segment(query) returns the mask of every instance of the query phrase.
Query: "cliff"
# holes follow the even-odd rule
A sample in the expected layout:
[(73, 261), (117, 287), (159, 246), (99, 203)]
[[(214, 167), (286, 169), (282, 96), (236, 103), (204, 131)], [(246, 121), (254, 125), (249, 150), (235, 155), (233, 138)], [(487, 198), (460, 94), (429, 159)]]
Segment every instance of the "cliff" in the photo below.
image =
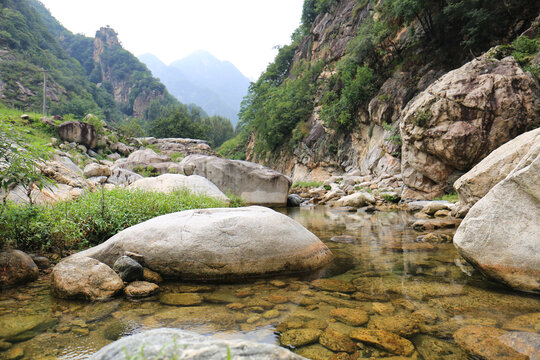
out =
[[(490, 21), (497, 21), (501, 28), (476, 40), (462, 35), (460, 31), (468, 26), (459, 22), (455, 8), (431, 8), (423, 14), (432, 23), (400, 18), (391, 6), (401, 3), (396, 0), (382, 4), (374, 1), (332, 0), (326, 11), (319, 13), (296, 32), (291, 45), (282, 48), (275, 62), (259, 80), (247, 99), (248, 105), (243, 114), (244, 130), (250, 133), (246, 151), (247, 160), (263, 163), (291, 176), (295, 180), (324, 180), (333, 175), (354, 174), (371, 175), (377, 179), (381, 187), (402, 188), (402, 198), (432, 198), (451, 191), (453, 181), (471, 168), (499, 145), (540, 124), (540, 95), (537, 79), (526, 69), (536, 69), (526, 59), (520, 58), (521, 49), (515, 38), (527, 29), (540, 9), (538, 4), (522, 5), (523, 9), (509, 8), (505, 16), (496, 4), (489, 9)], [(306, 101), (288, 106), (286, 101), (295, 101), (282, 95), (287, 87), (297, 87), (296, 93), (305, 90)], [(525, 40), (538, 52), (538, 34), (533, 32)], [(482, 57), (473, 58), (497, 44), (509, 44)], [(285, 76), (276, 79), (276, 68), (286, 67)], [(275, 107), (258, 100), (265, 97), (274, 99)], [(443, 21), (436, 15), (444, 10), (449, 18)], [(314, 1), (307, 0), (304, 9), (304, 18), (308, 5)], [(276, 132), (277, 140), (268, 142)], [(526, 54), (529, 60), (535, 56)]]

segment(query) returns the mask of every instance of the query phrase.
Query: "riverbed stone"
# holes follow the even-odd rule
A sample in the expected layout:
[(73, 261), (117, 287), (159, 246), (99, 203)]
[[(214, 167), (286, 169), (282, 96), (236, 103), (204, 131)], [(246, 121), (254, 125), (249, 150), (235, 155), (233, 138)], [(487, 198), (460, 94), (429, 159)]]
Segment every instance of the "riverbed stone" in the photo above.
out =
[(314, 360), (327, 360), (335, 354), (331, 351), (319, 344), (314, 344), (308, 346), (302, 347), (296, 350), (295, 349), (295, 353), (309, 359)]
[(0, 252), (0, 287), (9, 286), (14, 286), (36, 280), (39, 275), (39, 270), (38, 268), (30, 256), (19, 250), (8, 250), (6, 251)]
[(331, 310), (330, 315), (335, 319), (339, 321), (348, 325), (355, 326), (359, 326), (367, 323), (369, 319), (368, 314), (364, 311), (359, 309), (343, 308), (338, 308)]
[(114, 262), (113, 266), (113, 270), (117, 272), (124, 282), (131, 282), (139, 280), (143, 278), (143, 267), (135, 260), (128, 256), (125, 255), (120, 257)]
[(536, 332), (540, 332), (540, 312), (535, 313), (529, 313), (518, 316), (510, 320), (503, 324), (503, 328), (507, 330), (523, 331)]
[(229, 192), (244, 199), (248, 205), (282, 206), (286, 206), (289, 188), (291, 184), (291, 180), (284, 175), (276, 171), (258, 164), (245, 161), (224, 159), (213, 156), (194, 154), (183, 159), (180, 165), (186, 175), (199, 175), (205, 177), (217, 186), (221, 191), (225, 193)]
[(337, 352), (355, 353), (356, 348), (356, 344), (346, 335), (334, 330), (330, 329), (326, 329), (322, 334), (319, 339), (319, 343), (330, 350)]
[(146, 191), (151, 191), (165, 193), (170, 193), (182, 189), (188, 189), (191, 193), (199, 195), (205, 195), (228, 203), (229, 199), (219, 188), (206, 178), (197, 175), (187, 176), (179, 174), (164, 174), (157, 177), (146, 178), (140, 179), (129, 185), (129, 189), (140, 189)]
[(8, 342), (19, 342), (31, 339), (40, 333), (55, 325), (57, 321), (57, 319), (45, 314), (39, 315), (25, 315), (21, 316), (15, 315), (9, 315), (0, 317), (0, 338)]
[(318, 279), (311, 282), (312, 286), (321, 290), (336, 292), (351, 293), (356, 291), (356, 287), (349, 283), (336, 279)]
[(419, 354), (425, 359), (455, 360), (467, 360), (467, 354), (458, 346), (450, 342), (442, 340), (432, 336), (424, 335), (418, 335), (413, 340), (414, 343)]
[(506, 345), (527, 356), (532, 360), (540, 359), (540, 334), (529, 332), (512, 331), (503, 335), (498, 339)]
[(3, 359), (8, 360), (16, 360), (23, 359), (25, 354), (25, 352), (24, 348), (20, 347), (14, 347), (10, 349), (4, 354), (3, 355)]
[(488, 360), (529, 360), (528, 356), (515, 350), (501, 341), (501, 337), (507, 333), (505, 330), (487, 326), (477, 326), (473, 325), (464, 327), (455, 332), (453, 336), (456, 343), (471, 355)]
[(155, 358), (158, 354), (164, 358), (170, 358), (174, 357), (189, 360), (222, 360), (229, 351), (232, 359), (264, 359), (287, 360), (302, 360), (303, 358), (279, 346), (267, 344), (260, 344), (243, 340), (227, 340), (215, 339), (178, 329), (155, 329), (124, 338), (103, 348), (92, 356), (91, 360), (124, 360), (127, 354), (131, 356), (139, 353), (144, 346), (144, 353), (147, 358)]
[(152, 283), (143, 281), (136, 281), (129, 284), (124, 290), (126, 295), (131, 298), (142, 298), (147, 297), (153, 295), (158, 292), (159, 288), (157, 284)]
[(181, 293), (179, 294), (162, 294), (160, 297), (160, 302), (167, 305), (180, 306), (193, 306), (201, 304), (203, 301), (203, 297), (196, 293)]
[(414, 345), (409, 340), (387, 331), (383, 330), (369, 330), (356, 328), (350, 334), (351, 338), (377, 347), (384, 350), (398, 355), (407, 356), (411, 355), (414, 351)]
[(346, 207), (351, 206), (349, 207), (359, 208), (368, 205), (373, 204), (377, 201), (374, 196), (367, 192), (360, 192), (345, 196), (336, 201), (334, 205), (336, 207)]
[(143, 268), (143, 280), (152, 283), (159, 284), (164, 281), (163, 280), (162, 276), (158, 273), (151, 270), (147, 268)]
[(66, 259), (94, 258), (110, 266), (127, 250), (143, 255), (147, 266), (167, 278), (189, 280), (203, 280), (234, 279), (273, 274), (305, 272), (314, 270), (330, 262), (333, 258), (331, 251), (314, 235), (297, 222), (286, 216), (268, 208), (255, 207), (190, 210), (161, 216), (126, 229), (100, 245), (73, 255)]
[(283, 346), (290, 346), (297, 347), (312, 344), (317, 342), (322, 333), (322, 331), (314, 329), (293, 329), (285, 331), (281, 334), (280, 339), (280, 344)]
[(540, 181), (540, 136), (537, 141), (510, 174), (493, 188), (479, 201), (472, 207), (458, 229), (454, 237), (454, 244), (462, 256), (470, 263), (484, 274), (494, 280), (505, 284), (517, 290), (540, 293), (540, 220)]
[(122, 290), (124, 286), (122, 279), (116, 273), (112, 268), (101, 262), (92, 258), (86, 257), (68, 257), (53, 268), (52, 277), (52, 290), (54, 295), (61, 298), (80, 298), (92, 301), (108, 300)]

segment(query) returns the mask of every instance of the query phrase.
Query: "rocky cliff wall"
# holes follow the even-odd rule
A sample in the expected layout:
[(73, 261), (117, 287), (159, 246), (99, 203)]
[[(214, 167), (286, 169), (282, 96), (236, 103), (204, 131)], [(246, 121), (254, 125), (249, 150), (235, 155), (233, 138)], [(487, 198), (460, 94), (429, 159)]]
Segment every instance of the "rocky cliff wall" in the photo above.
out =
[[(361, 7), (353, 0), (337, 1), (330, 13), (320, 14), (315, 20), (308, 36), (303, 39), (295, 53), (292, 68), (301, 63), (323, 61), (326, 65), (319, 77), (314, 110), (307, 124), (306, 136), (292, 151), (285, 146), (262, 158), (253, 151), (255, 140), (253, 133), (248, 145), (247, 160), (264, 163), (290, 176), (294, 181), (309, 180), (324, 180), (333, 175), (356, 173), (371, 175), (380, 180), (389, 179), (392, 187), (405, 189), (404, 198), (433, 198), (451, 190), (452, 182), (480, 161), (499, 145), (538, 125), (540, 121), (538, 82), (531, 74), (525, 73), (515, 61), (486, 56), (464, 66), (458, 79), (451, 80), (452, 75), (444, 75), (455, 68), (450, 66), (451, 62), (433, 58), (421, 52), (429, 49), (416, 49), (414, 53), (401, 54), (404, 64), (390, 69), (375, 96), (356, 114), (354, 126), (346, 131), (333, 129), (321, 120), (321, 100), (328, 88), (329, 80), (335, 72), (336, 64), (347, 55), (349, 45), (364, 21), (375, 10), (371, 2)], [(391, 43), (395, 47), (406, 48), (418, 39), (403, 29), (397, 31)], [(441, 109), (437, 101), (448, 96), (451, 103), (459, 104), (460, 111), (450, 108)], [(435, 81), (448, 87), (439, 94), (432, 95), (433, 88), (429, 88)], [(420, 110), (411, 104), (429, 96), (433, 98)], [(477, 99), (476, 105), (462, 102), (469, 92), (474, 92), (469, 96)], [(417, 121), (431, 124), (421, 132)], [(414, 117), (416, 123), (409, 132), (409, 125)], [(383, 55), (379, 62), (389, 62)], [(458, 98), (454, 99), (455, 93), (462, 93)]]

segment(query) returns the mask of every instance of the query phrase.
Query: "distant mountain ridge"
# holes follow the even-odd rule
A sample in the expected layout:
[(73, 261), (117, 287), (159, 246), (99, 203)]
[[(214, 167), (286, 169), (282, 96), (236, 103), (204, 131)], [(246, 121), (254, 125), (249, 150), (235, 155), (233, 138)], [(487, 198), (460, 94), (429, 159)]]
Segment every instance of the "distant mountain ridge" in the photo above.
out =
[(158, 78), (164, 83), (171, 94), (184, 103), (194, 103), (200, 106), (210, 115), (219, 115), (229, 118), (235, 126), (238, 121), (238, 114), (241, 102), (246, 94), (250, 83), (249, 79), (245, 76), (230, 62), (220, 60), (208, 52), (200, 50), (184, 58), (167, 65), (156, 56), (152, 54), (145, 54), (138, 57), (152, 72), (154, 76)]

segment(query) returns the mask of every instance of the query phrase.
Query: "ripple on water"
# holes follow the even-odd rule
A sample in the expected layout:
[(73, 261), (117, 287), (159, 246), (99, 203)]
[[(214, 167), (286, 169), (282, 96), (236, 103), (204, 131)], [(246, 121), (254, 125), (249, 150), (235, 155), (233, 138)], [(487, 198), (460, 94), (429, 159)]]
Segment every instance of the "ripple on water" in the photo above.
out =
[[(120, 337), (159, 327), (176, 327), (223, 339), (239, 338), (253, 341), (278, 344), (280, 340), (297, 353), (312, 359), (327, 359), (341, 351), (340, 358), (348, 359), (346, 352), (356, 352), (359, 358), (385, 358), (400, 355), (400, 359), (467, 359), (467, 354), (453, 340), (454, 333), (465, 326), (477, 326), (540, 333), (540, 301), (538, 297), (509, 291), (484, 279), (461, 259), (451, 243), (438, 242), (427, 246), (417, 240), (421, 234), (407, 227), (412, 218), (405, 212), (395, 212), (367, 214), (334, 211), (323, 207), (292, 209), (287, 213), (320, 237), (336, 255), (334, 263), (314, 273), (268, 279), (261, 279), (235, 284), (166, 283), (161, 285), (161, 295), (138, 301), (119, 299), (104, 303), (88, 303), (53, 299), (50, 294), (49, 280), (46, 276), (29, 286), (0, 291), (0, 321), (21, 325), (21, 337), (14, 336), (27, 359), (85, 359), (102, 347)], [(199, 300), (186, 306), (178, 306), (159, 300), (169, 293), (171, 299), (185, 293)], [(448, 239), (453, 235), (450, 230), (433, 231), (426, 239)], [(390, 338), (407, 346), (396, 350), (383, 341)], [(39, 327), (36, 317), (51, 320), (48, 326)], [(356, 338), (354, 348), (349, 340), (352, 333)], [(415, 352), (409, 354), (412, 345)]]

